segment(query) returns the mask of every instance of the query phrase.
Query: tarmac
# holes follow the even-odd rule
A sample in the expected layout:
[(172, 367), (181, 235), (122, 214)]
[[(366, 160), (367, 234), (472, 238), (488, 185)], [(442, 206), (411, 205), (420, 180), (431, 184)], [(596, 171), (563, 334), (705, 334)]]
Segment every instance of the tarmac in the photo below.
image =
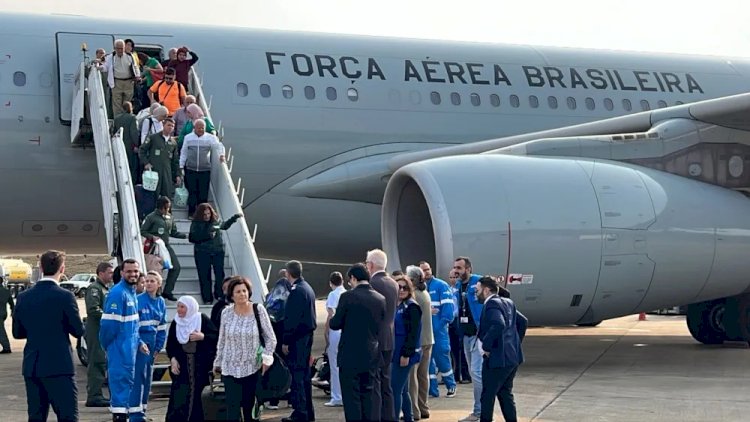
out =
[[(683, 317), (649, 315), (646, 321), (638, 321), (637, 314), (606, 321), (594, 328), (562, 327), (530, 329), (523, 344), (526, 361), (521, 367), (516, 378), (514, 390), (520, 421), (748, 421), (750, 411), (750, 353), (746, 345), (735, 343), (722, 346), (704, 346), (694, 341), (688, 332)], [(11, 339), (13, 354), (0, 355), (0, 405), (3, 410), (0, 420), (10, 422), (27, 420), (25, 390), (21, 373), (23, 341)], [(457, 398), (430, 398), (431, 414), (429, 421), (455, 421), (467, 415), (472, 406), (471, 384), (459, 385)], [(84, 366), (77, 365), (80, 421), (112, 421), (106, 408), (85, 408), (86, 375)], [(317, 421), (343, 421), (343, 409), (322, 406), (328, 399), (322, 390), (313, 388), (313, 395)], [(155, 421), (163, 421), (167, 405), (167, 399), (153, 399), (149, 404), (149, 416)], [(263, 412), (262, 421), (279, 421), (292, 410), (283, 407), (279, 410)], [(321, 354), (323, 346), (322, 329), (318, 328), (313, 351), (315, 355)], [(215, 409), (221, 406), (221, 400), (206, 396), (206, 409)], [(324, 322), (323, 301), (318, 301), (319, 328)], [(495, 421), (503, 421), (502, 416), (496, 406)], [(11, 323), (9, 319), (4, 323), (9, 334)], [(441, 396), (445, 395), (445, 388), (441, 385)], [(50, 410), (50, 421), (56, 418)]]

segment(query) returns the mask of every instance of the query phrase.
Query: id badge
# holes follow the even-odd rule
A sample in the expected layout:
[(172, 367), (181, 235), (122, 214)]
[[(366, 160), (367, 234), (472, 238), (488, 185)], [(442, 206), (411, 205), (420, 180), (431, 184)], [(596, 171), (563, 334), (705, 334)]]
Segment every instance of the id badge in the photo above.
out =
[(154, 156), (159, 156), (161, 155), (161, 151), (160, 149), (156, 149), (154, 154), (156, 155)]
[(460, 317), (460, 323), (466, 324), (469, 323), (469, 318), (467, 317)]

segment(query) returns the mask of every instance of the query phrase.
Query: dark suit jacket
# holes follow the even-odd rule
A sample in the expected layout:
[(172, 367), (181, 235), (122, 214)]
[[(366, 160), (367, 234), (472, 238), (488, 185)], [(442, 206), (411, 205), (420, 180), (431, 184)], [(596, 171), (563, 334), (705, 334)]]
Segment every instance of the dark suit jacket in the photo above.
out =
[(373, 289), (382, 295), (386, 301), (386, 309), (385, 318), (382, 324), (380, 332), (380, 351), (392, 351), (394, 347), (395, 336), (394, 331), (394, 320), (398, 303), (398, 283), (384, 272), (379, 272), (371, 277), (370, 283)]
[(528, 322), (526, 317), (517, 310), (512, 300), (495, 295), (485, 301), (482, 312), (478, 336), (482, 343), (483, 350), (490, 353), (488, 365), (492, 368), (518, 366), (524, 361), (521, 344), (526, 332)]
[(355, 288), (341, 295), (334, 315), (329, 324), (331, 330), (341, 330), (338, 354), (338, 367), (365, 371), (379, 367), (380, 360), (379, 339), (380, 330), (383, 322), (386, 318), (386, 299), (368, 284), (360, 284)]
[(136, 116), (130, 113), (122, 113), (114, 119), (111, 132), (113, 136), (120, 128), (123, 128), (123, 136), (122, 140), (128, 153), (133, 153), (133, 147), (140, 147), (140, 133), (137, 126)]
[(315, 296), (312, 287), (301, 277), (292, 284), (285, 308), (283, 345), (289, 345), (289, 354), (286, 361), (292, 368), (301, 368), (309, 365), (310, 348), (312, 344), (311, 335), (317, 326), (315, 302)]
[(30, 289), (23, 292), (18, 296), (13, 318), (13, 336), (18, 339), (27, 339), (24, 354), (22, 373), (26, 377), (44, 377), (75, 374), (72, 356), (72, 350), (69, 336), (80, 337), (84, 334), (84, 327), (78, 309), (76, 299), (72, 293), (60, 287), (51, 279), (41, 279)]

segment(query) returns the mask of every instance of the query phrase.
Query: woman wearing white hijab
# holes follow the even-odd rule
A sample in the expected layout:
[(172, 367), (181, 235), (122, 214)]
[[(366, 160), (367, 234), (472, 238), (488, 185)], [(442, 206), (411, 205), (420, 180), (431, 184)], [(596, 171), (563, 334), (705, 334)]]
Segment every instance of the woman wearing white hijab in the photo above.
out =
[(166, 350), (171, 363), (170, 372), (172, 383), (166, 421), (184, 422), (203, 421), (204, 417), (201, 396), (202, 391), (209, 382), (208, 374), (211, 370), (216, 348), (218, 333), (216, 328), (209, 317), (199, 312), (199, 306), (196, 300), (189, 296), (181, 296), (177, 302), (177, 314), (170, 326), (169, 331)]

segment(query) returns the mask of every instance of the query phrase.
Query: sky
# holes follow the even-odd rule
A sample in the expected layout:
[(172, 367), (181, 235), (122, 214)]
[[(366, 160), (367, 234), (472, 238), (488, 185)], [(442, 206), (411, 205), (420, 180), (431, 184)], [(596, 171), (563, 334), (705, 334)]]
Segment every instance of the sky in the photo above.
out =
[[(0, 11), (9, 12), (75, 14), (96, 17), (123, 18), (128, 11), (133, 11), (139, 20), (161, 20), (165, 18), (187, 22), (262, 28), (436, 39), (607, 49), (746, 57), (750, 57), (750, 2), (738, 0), (721, 0), (692, 2), (685, 0), (520, 0), (513, 1), (373, 0), (181, 0), (159, 3), (152, 7), (141, 1), (81, 0), (0, 0)], [(163, 4), (173, 4), (172, 10), (162, 13)]]

